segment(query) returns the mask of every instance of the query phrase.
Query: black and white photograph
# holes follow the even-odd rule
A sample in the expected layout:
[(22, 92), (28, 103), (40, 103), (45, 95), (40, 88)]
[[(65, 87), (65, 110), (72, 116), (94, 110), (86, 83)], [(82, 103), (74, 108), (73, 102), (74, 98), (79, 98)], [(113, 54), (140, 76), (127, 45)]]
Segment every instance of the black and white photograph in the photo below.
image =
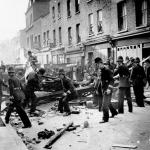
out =
[(0, 9), (0, 150), (105, 150), (150, 150), (150, 0), (1, 0)]

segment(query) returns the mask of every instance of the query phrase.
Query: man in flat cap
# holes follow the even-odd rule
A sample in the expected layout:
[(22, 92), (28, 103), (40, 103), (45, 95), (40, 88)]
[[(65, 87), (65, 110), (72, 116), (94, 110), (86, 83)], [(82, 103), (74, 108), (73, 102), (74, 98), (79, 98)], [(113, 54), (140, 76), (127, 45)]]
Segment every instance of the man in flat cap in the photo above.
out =
[(68, 102), (72, 100), (77, 98), (77, 91), (76, 91), (72, 81), (70, 78), (65, 75), (65, 73), (64, 69), (60, 69), (59, 72), (59, 77), (61, 81), (63, 89), (63, 93), (64, 91), (62, 98), (59, 100), (58, 111), (60, 111), (60, 113), (65, 113), (64, 116), (67, 116), (71, 114), (71, 110), (70, 110)]
[(132, 69), (131, 74), (131, 78), (130, 76), (133, 86), (133, 88), (136, 99), (137, 106), (140, 107), (144, 107), (144, 95), (143, 97), (144, 93), (144, 87), (146, 84), (147, 79), (146, 81), (146, 75), (144, 69), (140, 64), (140, 60), (138, 56), (137, 58), (136, 56), (135, 61), (136, 66)]
[[(99, 123), (104, 123), (109, 121), (109, 108), (112, 114), (111, 118), (112, 117), (113, 117), (118, 114), (117, 112), (112, 105), (111, 100), (112, 93), (114, 80), (113, 78), (113, 74), (112, 74), (111, 70), (105, 67), (104, 66), (102, 59), (100, 57), (96, 57), (98, 58), (95, 58), (96, 69), (97, 77), (97, 81), (95, 87), (95, 89), (99, 96), (99, 110), (101, 110), (101, 106), (102, 108), (103, 113), (103, 117), (101, 122)], [(101, 105), (101, 100), (102, 102), (102, 106)]]
[(128, 68), (123, 62), (123, 57), (121, 56), (119, 56), (117, 60), (118, 65), (114, 72), (114, 76), (118, 76), (119, 74), (119, 89), (118, 102), (119, 100), (118, 107), (118, 113), (124, 113), (124, 101), (125, 97), (126, 97), (128, 105), (128, 111), (131, 112), (133, 111), (131, 95), (130, 88), (130, 81), (129, 83), (130, 73)]
[(10, 97), (12, 103), (10, 104), (7, 112), (5, 118), (5, 122), (8, 123), (9, 123), (9, 119), (11, 114), (14, 109), (15, 106), (17, 112), (21, 119), (24, 125), (23, 129), (24, 128), (29, 128), (31, 127), (31, 123), (27, 115), (22, 106), (23, 100), (24, 102), (25, 97), (24, 93), (23, 93), (21, 84), (19, 80), (15, 75), (15, 71), (13, 67), (9, 67), (8, 70), (9, 77), (8, 81), (9, 85)]

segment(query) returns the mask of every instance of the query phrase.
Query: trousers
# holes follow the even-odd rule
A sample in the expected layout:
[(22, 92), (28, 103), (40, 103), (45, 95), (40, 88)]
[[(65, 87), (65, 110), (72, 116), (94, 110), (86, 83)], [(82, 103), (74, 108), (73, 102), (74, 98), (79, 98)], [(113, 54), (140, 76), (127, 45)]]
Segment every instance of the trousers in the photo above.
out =
[(126, 97), (128, 105), (128, 111), (131, 112), (133, 111), (133, 109), (131, 95), (130, 87), (121, 87), (119, 88), (118, 103), (118, 112), (120, 113), (124, 113), (124, 101), (125, 97)]
[[(100, 96), (99, 110), (101, 110), (102, 108), (103, 114), (103, 119), (104, 121), (108, 121), (109, 119), (109, 109), (112, 115), (118, 114), (117, 113), (117, 112), (115, 108), (113, 106), (111, 102), (111, 100), (112, 94), (103, 94), (103, 96)], [(102, 100), (102, 104), (101, 102)]]
[(20, 117), (25, 127), (26, 126), (31, 126), (31, 123), (26, 113), (19, 102), (13, 102), (13, 103), (9, 105), (8, 110), (6, 114), (5, 119), (6, 123), (9, 123), (9, 119), (12, 112), (13, 112), (14, 108), (16, 108), (16, 111)]

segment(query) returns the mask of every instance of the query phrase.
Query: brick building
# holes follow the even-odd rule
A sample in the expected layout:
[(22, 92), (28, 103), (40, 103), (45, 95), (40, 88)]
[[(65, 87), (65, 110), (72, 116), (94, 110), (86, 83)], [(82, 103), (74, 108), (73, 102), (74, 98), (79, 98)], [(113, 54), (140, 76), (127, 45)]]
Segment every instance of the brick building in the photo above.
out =
[(101, 1), (95, 0), (81, 0), (83, 1), (75, 0), (50, 0), (50, 25), (51, 23), (50, 32), (50, 38), (54, 42), (55, 47), (52, 51), (52, 57), (53, 63), (70, 63), (75, 64), (79, 63), (83, 64), (88, 62), (92, 62), (93, 58), (96, 56), (100, 56), (106, 59), (111, 55), (111, 46), (109, 42), (110, 40), (110, 23), (109, 23), (111, 15), (110, 9), (111, 5), (110, 4), (110, 0), (106, 1), (102, 0)]
[(137, 56), (141, 58), (141, 59), (149, 56), (150, 54), (150, 0), (128, 0), (124, 1), (120, 0), (112, 0), (111, 7), (111, 15), (113, 19), (111, 23), (111, 34), (113, 37), (113, 42), (115, 43), (116, 51), (118, 56), (121, 55), (125, 58), (127, 56), (131, 57), (135, 57)]
[(111, 56), (112, 56), (115, 60), (117, 56), (121, 55), (125, 58), (127, 56), (133, 57), (138, 56), (142, 59), (143, 57), (147, 57), (150, 53), (150, 0), (30, 0), (29, 6), (26, 13), (26, 36), (27, 42), (26, 46), (28, 50), (29, 49), (36, 50), (36, 54), (41, 64), (50, 64), (48, 63), (57, 64), (91, 64), (94, 58), (98, 56), (102, 57), (105, 60)]
[[(43, 30), (46, 30), (46, 33), (48, 33), (48, 27), (47, 21), (48, 23), (49, 17), (48, 19), (49, 13), (49, 0), (29, 0), (29, 4), (27, 10), (25, 14), (26, 16), (26, 49), (29, 50), (30, 50), (36, 54), (40, 63), (43, 64), (44, 64), (50, 60), (45, 60), (48, 59), (49, 55), (50, 55), (49, 48), (45, 48), (49, 46), (48, 45), (47, 46), (43, 36)], [(44, 26), (45, 20), (46, 17), (46, 24), (47, 24), (46, 27)]]

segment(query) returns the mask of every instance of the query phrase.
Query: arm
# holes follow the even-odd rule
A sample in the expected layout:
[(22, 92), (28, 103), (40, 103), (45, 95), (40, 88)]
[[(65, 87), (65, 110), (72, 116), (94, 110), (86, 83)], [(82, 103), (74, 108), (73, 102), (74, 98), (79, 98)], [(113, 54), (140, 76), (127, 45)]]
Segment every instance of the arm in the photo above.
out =
[(9, 86), (10, 96), (13, 96), (14, 92), (13, 88), (14, 90), (14, 87), (13, 80), (9, 79), (8, 82)]
[(108, 69), (109, 81), (108, 89), (112, 91), (113, 89), (114, 81), (112, 72), (109, 70)]

